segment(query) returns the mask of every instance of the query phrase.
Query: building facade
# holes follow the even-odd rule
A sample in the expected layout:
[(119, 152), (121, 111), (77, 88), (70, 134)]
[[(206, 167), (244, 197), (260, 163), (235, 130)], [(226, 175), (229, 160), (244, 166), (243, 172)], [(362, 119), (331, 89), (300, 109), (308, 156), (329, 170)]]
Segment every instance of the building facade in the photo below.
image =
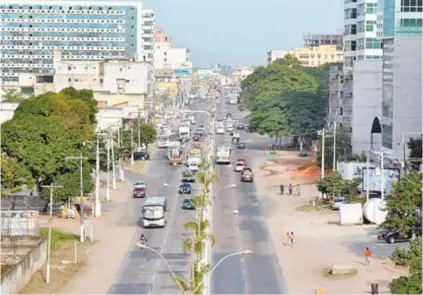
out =
[(319, 45), (321, 46), (316, 46), (300, 48), (296, 48), (291, 50), (272, 50), (268, 52), (268, 64), (272, 63), (278, 59), (282, 59), (288, 54), (295, 56), (301, 63), (302, 65), (310, 67), (316, 67), (322, 65), (326, 63), (337, 63), (343, 61), (343, 51), (338, 49), (336, 45)]
[(383, 56), (383, 83), (381, 127), (383, 147), (392, 158), (404, 161), (408, 154), (408, 149), (406, 145), (410, 137), (420, 138), (422, 131), (422, 24), (423, 0), (384, 0)]
[(336, 45), (338, 50), (342, 50), (343, 48), (343, 35), (341, 34), (312, 34), (308, 33), (303, 35), (303, 46), (306, 47), (310, 47), (324, 45)]
[(143, 61), (153, 61), (154, 57), (154, 47), (155, 39), (154, 41), (155, 19), (155, 15), (154, 11), (149, 9), (144, 9), (146, 10), (142, 10), (142, 47), (143, 55), (142, 57)]
[(1, 15), (1, 38), (0, 42), (1, 56), (1, 74), (2, 84), (16, 84), (20, 73), (47, 74), (53, 74), (53, 50), (62, 50), (63, 59), (74, 60), (99, 61), (107, 58), (130, 57), (142, 60), (143, 52), (143, 34), (142, 3), (137, 1), (104, 2), (98, 1), (62, 1), (48, 0), (38, 1), (32, 0), (10, 1), (1, 1), (0, 9)]
[(176, 48), (173, 46), (171, 38), (161, 29), (157, 29), (155, 32), (154, 37), (155, 46), (154, 51), (154, 65), (155, 69), (169, 69), (176, 70), (187, 69), (191, 70), (193, 65), (190, 59), (190, 50), (187, 48)]

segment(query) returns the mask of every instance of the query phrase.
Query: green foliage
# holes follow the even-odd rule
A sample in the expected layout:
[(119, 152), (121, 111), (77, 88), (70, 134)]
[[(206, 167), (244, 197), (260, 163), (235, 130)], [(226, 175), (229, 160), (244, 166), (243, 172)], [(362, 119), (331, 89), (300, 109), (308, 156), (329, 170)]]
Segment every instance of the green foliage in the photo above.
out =
[(409, 271), (409, 277), (402, 276), (398, 278), (392, 280), (389, 286), (390, 291), (394, 294), (421, 294), (423, 293), (421, 280), (422, 276), (422, 237), (417, 237), (411, 241), (409, 250), (402, 250), (396, 249), (390, 258), (395, 264), (408, 267)]
[(4, 156), (6, 155), (1, 155), (1, 180), (3, 188), (1, 191), (2, 196), (6, 196), (10, 193), (18, 192), (24, 188), (30, 188), (34, 186), (35, 182), (29, 170), (21, 163), (15, 158)]
[[(67, 156), (78, 156), (81, 152), (84, 156), (87, 150), (82, 146), (82, 142), (88, 142), (94, 138), (94, 124), (95, 113), (92, 107), (95, 103), (89, 91), (73, 91), (69, 89), (60, 93), (48, 93), (22, 101), (16, 110), (13, 119), (2, 124), (1, 149), (8, 157), (15, 158), (17, 162), (28, 170), (40, 189), (42, 185), (48, 185), (56, 181), (61, 181), (68, 186), (64, 191), (73, 192), (74, 185), (70, 185), (68, 181), (77, 178), (71, 174), (79, 173), (79, 167), (65, 160)], [(89, 183), (91, 182), (90, 170), (88, 163), (84, 163), (84, 172), (84, 182), (87, 189), (92, 188)], [(58, 188), (56, 200), (62, 200), (67, 199)], [(77, 94), (81, 94), (81, 99), (78, 99)], [(69, 97), (68, 92), (73, 96)], [(60, 186), (61, 183), (54, 183)], [(70, 175), (65, 176), (68, 172)]]
[(411, 160), (410, 161), (411, 165), (411, 169), (410, 170), (418, 171), (420, 170), (420, 166), (422, 163), (422, 139), (416, 139), (410, 138), (409, 142), (408, 143), (408, 148), (410, 149), (410, 153), (409, 158), (413, 159)]
[(150, 143), (154, 143), (156, 141), (157, 133), (156, 129), (154, 125), (155, 124), (147, 123), (141, 123), (140, 126), (140, 134), (141, 140), (140, 138), (141, 143), (145, 144), (147, 148)]
[(421, 223), (421, 219), (418, 210), (422, 205), (422, 198), (421, 191), (422, 187), (421, 180), (422, 177), (420, 173), (412, 172), (411, 173), (401, 176), (400, 180), (393, 184), (393, 190), (386, 203), (387, 216), (382, 226), (385, 229), (398, 231), (401, 235), (405, 236), (416, 224)]
[[(58, 229), (54, 228), (52, 228), (51, 233), (51, 245), (52, 249), (53, 249), (59, 245), (64, 242), (73, 240), (77, 240), (77, 238), (74, 234), (62, 231)], [(40, 235), (44, 238), (48, 238), (48, 228), (40, 228)]]
[[(337, 161), (342, 160), (346, 161), (352, 158), (351, 136), (349, 132), (343, 128), (337, 128), (336, 135), (336, 157)], [(333, 134), (325, 134), (325, 169), (333, 169)], [(322, 141), (321, 136), (317, 143), (316, 163), (320, 168), (322, 159), (321, 157), (322, 153), (321, 154), (322, 146)]]
[(295, 135), (306, 134), (303, 138), (307, 140), (312, 139), (315, 135), (316, 130), (323, 127), (325, 117), (328, 104), (328, 91), (329, 69), (328, 65), (312, 69), (302, 67), (300, 61), (291, 55), (287, 55), (284, 59), (279, 59), (266, 67), (259, 67), (241, 83), (241, 90), (240, 99), (242, 104), (249, 109), (251, 113), (248, 127), (250, 131), (257, 132), (261, 134), (267, 134), (273, 137), (289, 136), (293, 136), (296, 142)]
[(7, 89), (5, 92), (3, 101), (1, 102), (8, 103), (19, 103), (25, 99), (22, 93), (15, 89)]
[(331, 196), (341, 196), (346, 197), (350, 202), (356, 197), (358, 192), (357, 189), (361, 182), (361, 178), (357, 178), (352, 180), (344, 180), (338, 172), (333, 172), (328, 175), (323, 179), (318, 180), (316, 184), (319, 191), (323, 193), (327, 194)]

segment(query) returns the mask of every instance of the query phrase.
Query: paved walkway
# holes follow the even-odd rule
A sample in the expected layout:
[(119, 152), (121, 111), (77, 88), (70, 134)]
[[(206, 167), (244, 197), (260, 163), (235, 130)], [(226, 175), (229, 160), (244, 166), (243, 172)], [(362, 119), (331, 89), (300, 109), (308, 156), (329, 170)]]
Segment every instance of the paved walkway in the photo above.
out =
[[(339, 219), (337, 211), (316, 212), (301, 212), (297, 210), (299, 206), (306, 204), (314, 197), (319, 196), (315, 185), (303, 183), (299, 180), (291, 180), (290, 173), (299, 163), (296, 153), (281, 152), (282, 156), (264, 158), (262, 155), (257, 154), (254, 170), (258, 193), (266, 213), (266, 219), (276, 250), (289, 294), (312, 294), (315, 289), (322, 288), (326, 290), (328, 294), (370, 294), (370, 283), (378, 283), (380, 294), (387, 294), (387, 284), (394, 278), (405, 274), (404, 269), (395, 268), (389, 262), (387, 258), (398, 245), (391, 245), (377, 241), (376, 237), (377, 231), (376, 226), (370, 225), (343, 227), (336, 224)], [(324, 269), (329, 268), (334, 264), (348, 265), (357, 269), (359, 273), (353, 277), (341, 279), (329, 279), (323, 275)], [(294, 186), (298, 183), (302, 183), (302, 196), (279, 195), (279, 187), (280, 183), (285, 183), (285, 192), (290, 181)], [(285, 233), (292, 230), (295, 235), (295, 248), (286, 247)], [(367, 246), (371, 248), (374, 256), (369, 267), (364, 264), (364, 250)]]

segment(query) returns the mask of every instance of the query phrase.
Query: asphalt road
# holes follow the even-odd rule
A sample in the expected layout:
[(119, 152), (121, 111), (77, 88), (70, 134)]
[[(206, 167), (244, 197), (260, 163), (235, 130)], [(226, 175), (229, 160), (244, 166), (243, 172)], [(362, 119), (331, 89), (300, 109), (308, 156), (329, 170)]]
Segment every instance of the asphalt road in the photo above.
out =
[[(181, 172), (185, 170), (185, 167), (169, 166), (166, 157), (166, 149), (161, 149), (153, 156), (144, 175), (135, 174), (127, 170), (125, 172), (125, 179), (132, 183), (139, 180), (147, 181), (147, 196), (168, 196), (168, 222), (165, 228), (145, 229), (141, 227), (141, 210), (144, 199), (131, 199), (130, 209), (122, 218), (122, 226), (137, 226), (138, 230), (133, 242), (134, 246), (143, 232), (148, 238), (148, 246), (154, 248), (163, 255), (176, 275), (186, 277), (188, 276), (189, 262), (189, 256), (184, 253), (182, 245), (183, 241), (187, 235), (182, 225), (188, 220), (193, 220), (195, 215), (194, 211), (185, 211), (181, 209), (183, 195), (179, 195), (176, 188), (180, 183)], [(111, 286), (108, 292), (110, 294), (180, 294), (180, 290), (172, 279), (168, 268), (163, 260), (155, 252), (139, 249), (135, 247), (129, 249), (125, 259), (122, 264), (115, 281)], [(207, 119), (206, 114), (197, 114), (197, 125), (206, 125)], [(165, 187), (164, 182), (173, 185)], [(193, 185), (194, 191), (197, 185)]]
[[(282, 272), (277, 262), (277, 257), (264, 219), (254, 183), (240, 183), (239, 174), (233, 171), (233, 167), (217, 164), (215, 170), (221, 181), (215, 187), (213, 209), (213, 233), (216, 239), (216, 244), (212, 250), (212, 265), (218, 263), (222, 258), (231, 253), (247, 250), (252, 250), (252, 254), (244, 256), (233, 256), (224, 261), (213, 273), (211, 279), (211, 294), (280, 294), (285, 293), (286, 289), (283, 278)], [(240, 115), (236, 106), (221, 103), (216, 106), (217, 117), (225, 116), (229, 111), (236, 120)], [(249, 163), (251, 159), (247, 150), (239, 150), (233, 149), (232, 156), (234, 162), (238, 158), (246, 158)], [(221, 142), (229, 142), (231, 138), (228, 133), (224, 135), (216, 135), (216, 146)], [(255, 135), (241, 131), (241, 141), (250, 141)], [(228, 188), (231, 184), (236, 184), (236, 188)], [(262, 142), (270, 142), (265, 137)], [(232, 210), (238, 210), (238, 214), (234, 214)]]

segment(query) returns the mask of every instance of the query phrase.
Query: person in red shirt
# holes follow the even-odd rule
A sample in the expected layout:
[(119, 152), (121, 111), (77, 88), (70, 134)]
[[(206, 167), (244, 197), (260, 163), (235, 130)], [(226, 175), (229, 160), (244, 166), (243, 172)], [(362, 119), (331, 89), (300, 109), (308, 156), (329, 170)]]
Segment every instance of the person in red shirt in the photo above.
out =
[(367, 247), (366, 248), (364, 253), (365, 255), (365, 262), (368, 267), (370, 264), (370, 258), (372, 254), (371, 250)]

